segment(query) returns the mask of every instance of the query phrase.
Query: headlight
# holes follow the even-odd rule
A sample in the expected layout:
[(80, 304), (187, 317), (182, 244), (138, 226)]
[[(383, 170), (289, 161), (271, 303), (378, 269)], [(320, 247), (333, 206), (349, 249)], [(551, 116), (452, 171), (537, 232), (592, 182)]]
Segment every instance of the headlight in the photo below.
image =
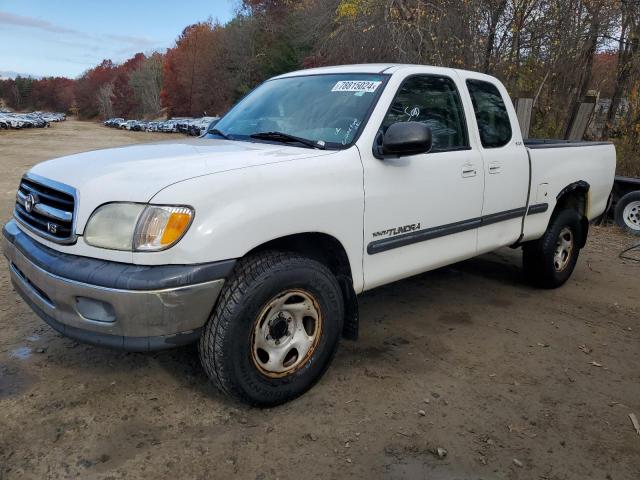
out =
[(149, 251), (157, 251), (167, 249), (179, 241), (186, 232), (192, 221), (194, 214), (192, 208), (180, 206), (161, 206), (127, 203), (113, 203), (103, 205), (94, 211), (87, 224), (84, 235), (87, 244), (98, 247), (118, 250)]
[(144, 204), (121, 203), (110, 203), (102, 206), (95, 210), (88, 222), (84, 232), (85, 242), (90, 245), (98, 247), (119, 250), (132, 250), (134, 234), (138, 219), (145, 208)]

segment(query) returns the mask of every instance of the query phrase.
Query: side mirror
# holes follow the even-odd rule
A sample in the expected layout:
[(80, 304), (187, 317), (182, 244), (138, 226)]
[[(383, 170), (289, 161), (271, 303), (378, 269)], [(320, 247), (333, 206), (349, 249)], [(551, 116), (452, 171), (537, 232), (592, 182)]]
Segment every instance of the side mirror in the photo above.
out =
[(374, 147), (374, 157), (381, 159), (387, 156), (402, 156), (415, 155), (429, 152), (432, 147), (432, 133), (430, 128), (424, 124), (419, 122), (400, 122), (390, 125), (384, 135), (380, 132), (377, 138)]

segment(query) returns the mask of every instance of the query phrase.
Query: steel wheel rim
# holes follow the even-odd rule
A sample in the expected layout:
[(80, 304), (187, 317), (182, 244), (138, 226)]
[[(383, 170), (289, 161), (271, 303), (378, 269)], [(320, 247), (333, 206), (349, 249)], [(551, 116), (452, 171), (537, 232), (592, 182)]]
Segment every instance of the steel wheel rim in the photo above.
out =
[(557, 272), (561, 272), (567, 267), (570, 262), (574, 246), (574, 236), (572, 230), (568, 227), (564, 227), (559, 234), (554, 255), (554, 267)]
[(304, 365), (313, 354), (317, 346), (322, 333), (323, 321), (319, 304), (310, 293), (301, 289), (289, 289), (272, 298), (261, 311), (254, 324), (251, 336), (251, 355), (254, 365), (266, 376), (276, 378), (287, 376), (292, 374)]
[(640, 201), (633, 201), (628, 204), (624, 209), (623, 214), (624, 223), (632, 230), (640, 231)]

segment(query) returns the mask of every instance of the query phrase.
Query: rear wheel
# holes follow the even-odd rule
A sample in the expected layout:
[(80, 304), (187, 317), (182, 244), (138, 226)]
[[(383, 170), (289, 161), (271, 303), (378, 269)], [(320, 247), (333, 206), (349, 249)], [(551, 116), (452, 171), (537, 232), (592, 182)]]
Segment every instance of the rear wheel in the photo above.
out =
[(320, 378), (332, 360), (337, 347), (344, 316), (342, 295), (337, 281), (331, 272), (321, 263), (294, 253), (265, 252), (241, 260), (232, 276), (225, 285), (218, 302), (201, 338), (199, 346), (201, 361), (207, 374), (220, 390), (237, 400), (257, 406), (271, 406), (283, 403), (304, 393)]
[(535, 241), (523, 245), (523, 269), (528, 280), (533, 284), (542, 288), (556, 288), (564, 284), (570, 277), (575, 267), (582, 242), (582, 230), (578, 213), (573, 210), (563, 210), (553, 217), (543, 237)]
[(615, 214), (616, 223), (622, 228), (631, 233), (636, 235), (640, 235), (640, 191), (628, 193), (617, 202)]

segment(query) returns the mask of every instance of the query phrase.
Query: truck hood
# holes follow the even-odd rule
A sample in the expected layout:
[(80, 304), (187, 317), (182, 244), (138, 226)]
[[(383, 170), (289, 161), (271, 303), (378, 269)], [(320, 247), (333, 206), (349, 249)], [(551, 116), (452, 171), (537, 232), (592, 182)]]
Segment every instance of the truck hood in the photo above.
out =
[[(76, 227), (81, 231), (93, 210), (101, 204), (116, 201), (147, 202), (159, 191), (169, 185), (195, 177), (238, 169), (330, 154), (334, 152), (271, 144), (196, 138), (178, 141), (160, 142), (92, 151), (58, 158), (41, 163), (31, 169), (31, 173), (72, 186), (77, 190), (78, 205)], [(189, 204), (189, 199), (185, 199), (184, 203)]]

